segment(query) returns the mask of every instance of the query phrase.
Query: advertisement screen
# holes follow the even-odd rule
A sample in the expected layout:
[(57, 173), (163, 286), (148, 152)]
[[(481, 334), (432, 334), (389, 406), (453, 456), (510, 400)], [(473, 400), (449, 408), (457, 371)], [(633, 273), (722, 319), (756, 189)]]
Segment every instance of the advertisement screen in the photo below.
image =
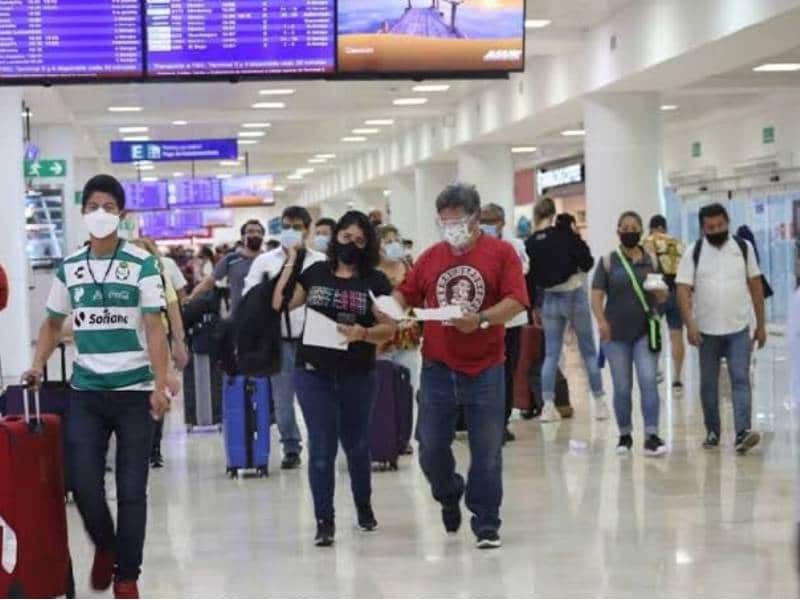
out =
[(143, 43), (140, 0), (18, 0), (0, 2), (0, 82), (15, 80), (45, 81), (75, 79), (84, 80), (105, 80), (138, 78), (143, 75)]
[(282, 74), (329, 74), (335, 71), (334, 0), (282, 0), (278, 3), (261, 0), (146, 0), (146, 15), (148, 42), (147, 59), (149, 77), (220, 76)]
[(274, 175), (260, 175), (258, 176), (243, 176), (230, 178), (222, 181), (223, 205), (227, 207), (260, 206), (274, 204)]
[(338, 0), (338, 69), (343, 73), (501, 72), (518, 71), (524, 69), (524, 1), (519, 0)]

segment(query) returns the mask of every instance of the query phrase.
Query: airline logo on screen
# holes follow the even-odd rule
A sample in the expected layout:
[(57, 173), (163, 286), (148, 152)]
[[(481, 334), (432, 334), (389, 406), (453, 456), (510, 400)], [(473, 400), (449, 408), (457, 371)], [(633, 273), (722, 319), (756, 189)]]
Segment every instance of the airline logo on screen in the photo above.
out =
[(521, 60), (522, 54), (522, 49), (491, 49), (484, 55), (483, 60), (485, 63), (496, 62), (516, 62)]

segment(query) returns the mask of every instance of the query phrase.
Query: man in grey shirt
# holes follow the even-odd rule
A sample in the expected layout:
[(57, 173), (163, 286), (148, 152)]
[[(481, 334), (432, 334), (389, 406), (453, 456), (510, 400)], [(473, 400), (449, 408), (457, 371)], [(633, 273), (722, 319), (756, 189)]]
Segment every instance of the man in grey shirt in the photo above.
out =
[(243, 295), (246, 277), (255, 258), (262, 253), (265, 230), (262, 224), (257, 220), (250, 220), (243, 225), (240, 231), (242, 238), (243, 246), (241, 251), (231, 253), (222, 258), (216, 265), (213, 274), (202, 280), (193, 290), (187, 301), (191, 301), (203, 294), (213, 290), (215, 283), (227, 277), (231, 293), (231, 313), (235, 314), (236, 309)]

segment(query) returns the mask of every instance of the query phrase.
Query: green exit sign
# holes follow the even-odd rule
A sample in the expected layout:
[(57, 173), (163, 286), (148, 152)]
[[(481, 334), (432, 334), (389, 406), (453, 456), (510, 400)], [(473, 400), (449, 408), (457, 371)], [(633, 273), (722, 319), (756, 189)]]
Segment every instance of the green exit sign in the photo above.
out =
[(771, 144), (775, 142), (775, 129), (772, 125), (768, 127), (764, 127), (762, 131), (762, 144)]
[(60, 159), (39, 159), (34, 161), (25, 160), (24, 165), (24, 171), (25, 177), (32, 178), (45, 178), (62, 177), (66, 176), (67, 170), (67, 165), (66, 160)]
[(699, 142), (693, 142), (691, 148), (691, 156), (696, 158), (702, 156), (702, 146), (701, 142), (697, 141)]

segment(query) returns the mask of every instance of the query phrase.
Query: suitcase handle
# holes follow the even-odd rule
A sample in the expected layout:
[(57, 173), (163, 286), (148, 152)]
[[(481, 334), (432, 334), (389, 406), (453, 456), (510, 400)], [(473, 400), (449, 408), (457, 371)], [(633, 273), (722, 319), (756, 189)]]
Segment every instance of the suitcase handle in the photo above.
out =
[[(41, 419), (40, 398), (39, 389), (31, 385), (25, 385), (23, 388), (23, 405), (25, 422), (30, 426), (33, 431), (41, 431), (41, 427), (42, 423)], [(35, 418), (31, 420), (30, 402), (31, 390), (33, 390), (34, 405), (35, 411)]]

